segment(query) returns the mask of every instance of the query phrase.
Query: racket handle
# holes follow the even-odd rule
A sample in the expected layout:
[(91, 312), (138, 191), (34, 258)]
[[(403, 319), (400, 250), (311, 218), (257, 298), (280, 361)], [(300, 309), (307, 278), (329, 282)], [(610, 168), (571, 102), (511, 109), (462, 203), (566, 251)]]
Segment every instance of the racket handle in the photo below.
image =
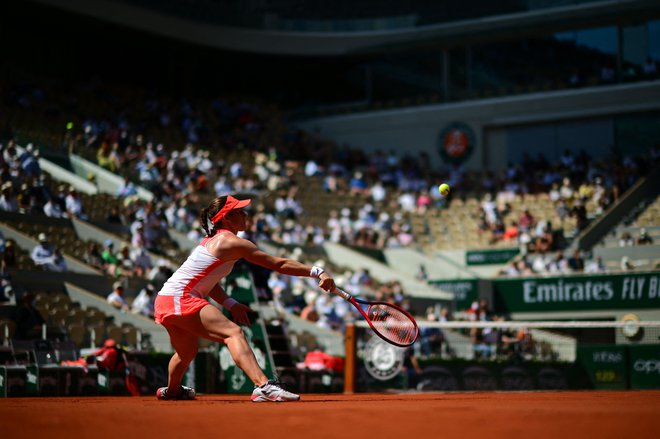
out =
[(346, 292), (338, 287), (337, 286), (333, 292), (337, 295), (348, 301), (349, 300), (352, 298), (352, 295)]

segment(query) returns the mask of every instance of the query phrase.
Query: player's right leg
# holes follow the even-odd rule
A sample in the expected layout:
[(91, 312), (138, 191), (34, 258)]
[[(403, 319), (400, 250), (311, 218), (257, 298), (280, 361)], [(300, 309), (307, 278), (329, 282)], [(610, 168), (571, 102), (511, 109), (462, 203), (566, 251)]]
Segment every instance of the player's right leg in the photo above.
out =
[(172, 325), (166, 324), (165, 326), (170, 336), (171, 343), (175, 351), (168, 365), (168, 387), (158, 388), (157, 395), (158, 399), (168, 400), (195, 399), (195, 391), (191, 388), (181, 385), (183, 377), (189, 365), (196, 356), (198, 349), (198, 337), (182, 328)]

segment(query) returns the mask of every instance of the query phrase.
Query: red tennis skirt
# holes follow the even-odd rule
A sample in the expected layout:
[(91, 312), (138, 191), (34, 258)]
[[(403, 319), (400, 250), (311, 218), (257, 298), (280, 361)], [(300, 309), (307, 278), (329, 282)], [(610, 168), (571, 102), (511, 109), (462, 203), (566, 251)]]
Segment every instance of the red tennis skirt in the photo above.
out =
[(162, 324), (165, 319), (171, 316), (185, 316), (199, 312), (204, 307), (210, 303), (205, 299), (189, 295), (177, 296), (158, 295), (155, 300), (154, 305), (154, 313), (155, 323)]

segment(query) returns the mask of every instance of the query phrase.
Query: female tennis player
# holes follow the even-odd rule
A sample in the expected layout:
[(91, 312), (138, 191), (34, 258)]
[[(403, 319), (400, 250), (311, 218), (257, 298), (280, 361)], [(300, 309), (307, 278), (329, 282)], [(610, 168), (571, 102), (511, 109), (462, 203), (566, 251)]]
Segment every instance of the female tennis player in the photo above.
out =
[[(319, 279), (319, 286), (324, 290), (332, 292), (335, 288), (334, 280), (319, 267), (305, 265), (294, 260), (273, 256), (258, 249), (254, 243), (237, 236), (237, 232), (246, 229), (247, 213), (243, 210), (252, 200), (239, 200), (229, 195), (216, 198), (205, 208), (201, 209), (199, 218), (207, 235), (192, 252), (187, 259), (166, 282), (155, 300), (155, 321), (167, 329), (175, 352), (169, 363), (168, 386), (158, 389), (157, 398), (163, 400), (186, 400), (195, 398), (195, 390), (181, 385), (183, 374), (198, 352), (198, 338), (201, 337), (226, 344), (235, 362), (253, 382), (255, 386), (251, 399), (255, 402), (265, 402), (298, 401), (300, 396), (284, 390), (273, 381), (268, 379), (260, 368), (239, 324), (249, 325), (248, 307), (229, 298), (218, 282), (230, 273), (236, 261), (242, 259), (286, 275), (313, 277)], [(236, 323), (226, 318), (220, 310), (207, 301), (209, 296), (230, 311)]]

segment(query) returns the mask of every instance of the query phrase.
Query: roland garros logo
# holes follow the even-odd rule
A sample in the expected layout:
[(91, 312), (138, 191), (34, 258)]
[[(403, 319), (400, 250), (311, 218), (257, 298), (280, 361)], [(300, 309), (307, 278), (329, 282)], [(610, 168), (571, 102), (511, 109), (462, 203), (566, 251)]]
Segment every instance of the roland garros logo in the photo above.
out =
[(367, 371), (370, 375), (379, 380), (386, 381), (396, 376), (403, 369), (403, 349), (390, 345), (384, 342), (376, 336), (372, 336), (367, 343), (365, 347), (364, 363)]
[(439, 152), (444, 161), (455, 163), (463, 163), (471, 154), (475, 145), (475, 137), (473, 132), (469, 126), (460, 122), (454, 122), (444, 127), (439, 136)]

